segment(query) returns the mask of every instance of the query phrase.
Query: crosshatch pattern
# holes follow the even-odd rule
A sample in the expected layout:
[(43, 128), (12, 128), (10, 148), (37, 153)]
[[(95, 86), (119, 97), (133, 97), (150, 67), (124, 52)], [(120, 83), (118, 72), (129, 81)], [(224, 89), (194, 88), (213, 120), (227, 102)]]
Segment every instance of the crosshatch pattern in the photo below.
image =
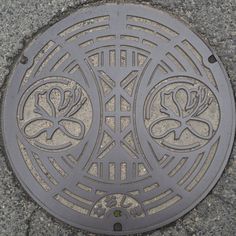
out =
[(216, 182), (226, 163), (232, 143), (234, 124), (234, 109), (231, 90), (219, 62), (208, 60), (212, 55), (211, 50), (193, 33), (183, 24), (162, 12), (145, 6), (109, 4), (101, 7), (83, 9), (56, 24), (36, 39), (24, 53), (28, 60), (25, 64), (19, 64), (8, 86), (4, 104), (4, 137), (9, 159), (21, 182), (29, 192), (31, 196), (55, 216), (72, 225), (94, 232), (112, 234), (124, 234), (145, 231), (159, 227), (174, 220), (195, 206), (207, 193)]

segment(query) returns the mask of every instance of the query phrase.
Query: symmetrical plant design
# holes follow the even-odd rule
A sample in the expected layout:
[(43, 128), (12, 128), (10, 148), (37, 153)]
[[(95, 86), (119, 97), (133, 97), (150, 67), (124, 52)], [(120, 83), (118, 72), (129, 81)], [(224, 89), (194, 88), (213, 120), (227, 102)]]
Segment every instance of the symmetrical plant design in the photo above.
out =
[[(81, 88), (75, 87), (65, 90), (58, 86), (38, 92), (36, 92), (34, 98), (34, 113), (40, 115), (26, 122), (22, 128), (27, 138), (31, 139), (39, 137), (41, 134), (46, 133), (46, 139), (48, 140), (52, 139), (56, 131), (59, 130), (65, 135), (72, 139), (79, 140), (83, 138), (85, 133), (85, 126), (82, 121), (78, 119), (73, 117), (82, 107), (86, 103), (87, 99), (84, 95)], [(35, 132), (29, 132), (29, 129), (34, 127)], [(70, 126), (76, 128), (72, 130), (67, 128)], [(44, 105), (41, 98), (45, 99)], [(79, 130), (80, 131), (75, 134), (75, 130)]]
[[(206, 88), (199, 86), (198, 88), (194, 88), (190, 89), (182, 86), (171, 90), (167, 92), (162, 92), (160, 95), (161, 109), (160, 111), (168, 117), (163, 117), (156, 120), (149, 126), (151, 136), (156, 139), (161, 139), (166, 137), (173, 132), (174, 134), (174, 139), (177, 140), (181, 138), (181, 136), (185, 130), (189, 130), (193, 135), (201, 139), (206, 140), (210, 139), (213, 135), (214, 130), (211, 122), (199, 116), (206, 111), (213, 100), (208, 94)], [(168, 128), (161, 132), (159, 128), (164, 126)], [(204, 127), (204, 129), (199, 129), (196, 127)], [(168, 99), (168, 105), (167, 102), (167, 97)]]

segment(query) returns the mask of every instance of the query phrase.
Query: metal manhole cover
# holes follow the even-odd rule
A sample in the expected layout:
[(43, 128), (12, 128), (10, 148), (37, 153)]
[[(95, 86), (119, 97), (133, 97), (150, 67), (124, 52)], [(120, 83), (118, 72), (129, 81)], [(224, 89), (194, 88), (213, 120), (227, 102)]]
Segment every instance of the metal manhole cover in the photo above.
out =
[(228, 159), (234, 136), (234, 102), (228, 79), (218, 59), (204, 42), (184, 25), (167, 14), (147, 6), (127, 4), (109, 4), (101, 6), (82, 9), (56, 24), (34, 40), (24, 52), (24, 57), (18, 64), (8, 84), (4, 102), (3, 122), (4, 140), (10, 162), (21, 183), (35, 200), (49, 212), (60, 219), (74, 226), (93, 232), (109, 234), (126, 234), (150, 230), (164, 225), (178, 218), (194, 207), (211, 189), (219, 178)]

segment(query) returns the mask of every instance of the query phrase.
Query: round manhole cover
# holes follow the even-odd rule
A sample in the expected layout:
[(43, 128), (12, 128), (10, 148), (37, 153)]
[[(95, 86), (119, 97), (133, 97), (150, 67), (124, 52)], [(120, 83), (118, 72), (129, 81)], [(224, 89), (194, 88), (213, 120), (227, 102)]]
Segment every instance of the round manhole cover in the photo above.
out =
[(8, 84), (4, 102), (3, 123), (3, 135), (8, 157), (17, 176), (30, 195), (49, 212), (60, 219), (74, 226), (98, 233), (113, 234), (126, 234), (150, 230), (164, 225), (178, 218), (194, 207), (211, 189), (219, 178), (226, 164), (233, 141), (234, 123), (234, 102), (228, 79), (218, 59), (204, 42), (184, 25), (167, 14), (147, 6), (127, 4), (108, 4), (101, 6), (82, 9), (51, 27), (35, 39), (25, 51), (24, 55), (17, 65)]

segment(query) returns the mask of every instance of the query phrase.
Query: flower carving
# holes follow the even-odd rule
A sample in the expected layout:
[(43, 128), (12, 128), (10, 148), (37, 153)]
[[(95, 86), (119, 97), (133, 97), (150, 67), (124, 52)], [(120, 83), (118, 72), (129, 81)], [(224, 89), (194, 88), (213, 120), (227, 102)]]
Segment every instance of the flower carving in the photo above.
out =
[(213, 135), (214, 130), (211, 122), (199, 116), (207, 110), (213, 99), (208, 96), (207, 89), (203, 87), (199, 86), (198, 88), (194, 88), (190, 89), (185, 87), (177, 87), (167, 92), (162, 92), (160, 95), (161, 103), (161, 107), (160, 111), (168, 116), (160, 118), (152, 123), (149, 128), (151, 136), (156, 139), (161, 139), (167, 137), (169, 134), (174, 133), (174, 139), (178, 141), (185, 130), (189, 130), (192, 134), (198, 138), (205, 140), (209, 140)]
[(34, 96), (34, 112), (40, 116), (33, 118), (26, 122), (22, 128), (27, 138), (32, 139), (39, 137), (41, 134), (46, 133), (46, 139), (51, 140), (56, 131), (59, 130), (68, 137), (76, 140), (80, 140), (84, 137), (85, 133), (85, 126), (83, 122), (77, 118), (72, 117), (82, 108), (82, 106), (86, 103), (87, 99), (83, 94), (82, 89), (76, 86), (70, 89), (65, 90), (58, 86), (38, 92), (36, 92)]

